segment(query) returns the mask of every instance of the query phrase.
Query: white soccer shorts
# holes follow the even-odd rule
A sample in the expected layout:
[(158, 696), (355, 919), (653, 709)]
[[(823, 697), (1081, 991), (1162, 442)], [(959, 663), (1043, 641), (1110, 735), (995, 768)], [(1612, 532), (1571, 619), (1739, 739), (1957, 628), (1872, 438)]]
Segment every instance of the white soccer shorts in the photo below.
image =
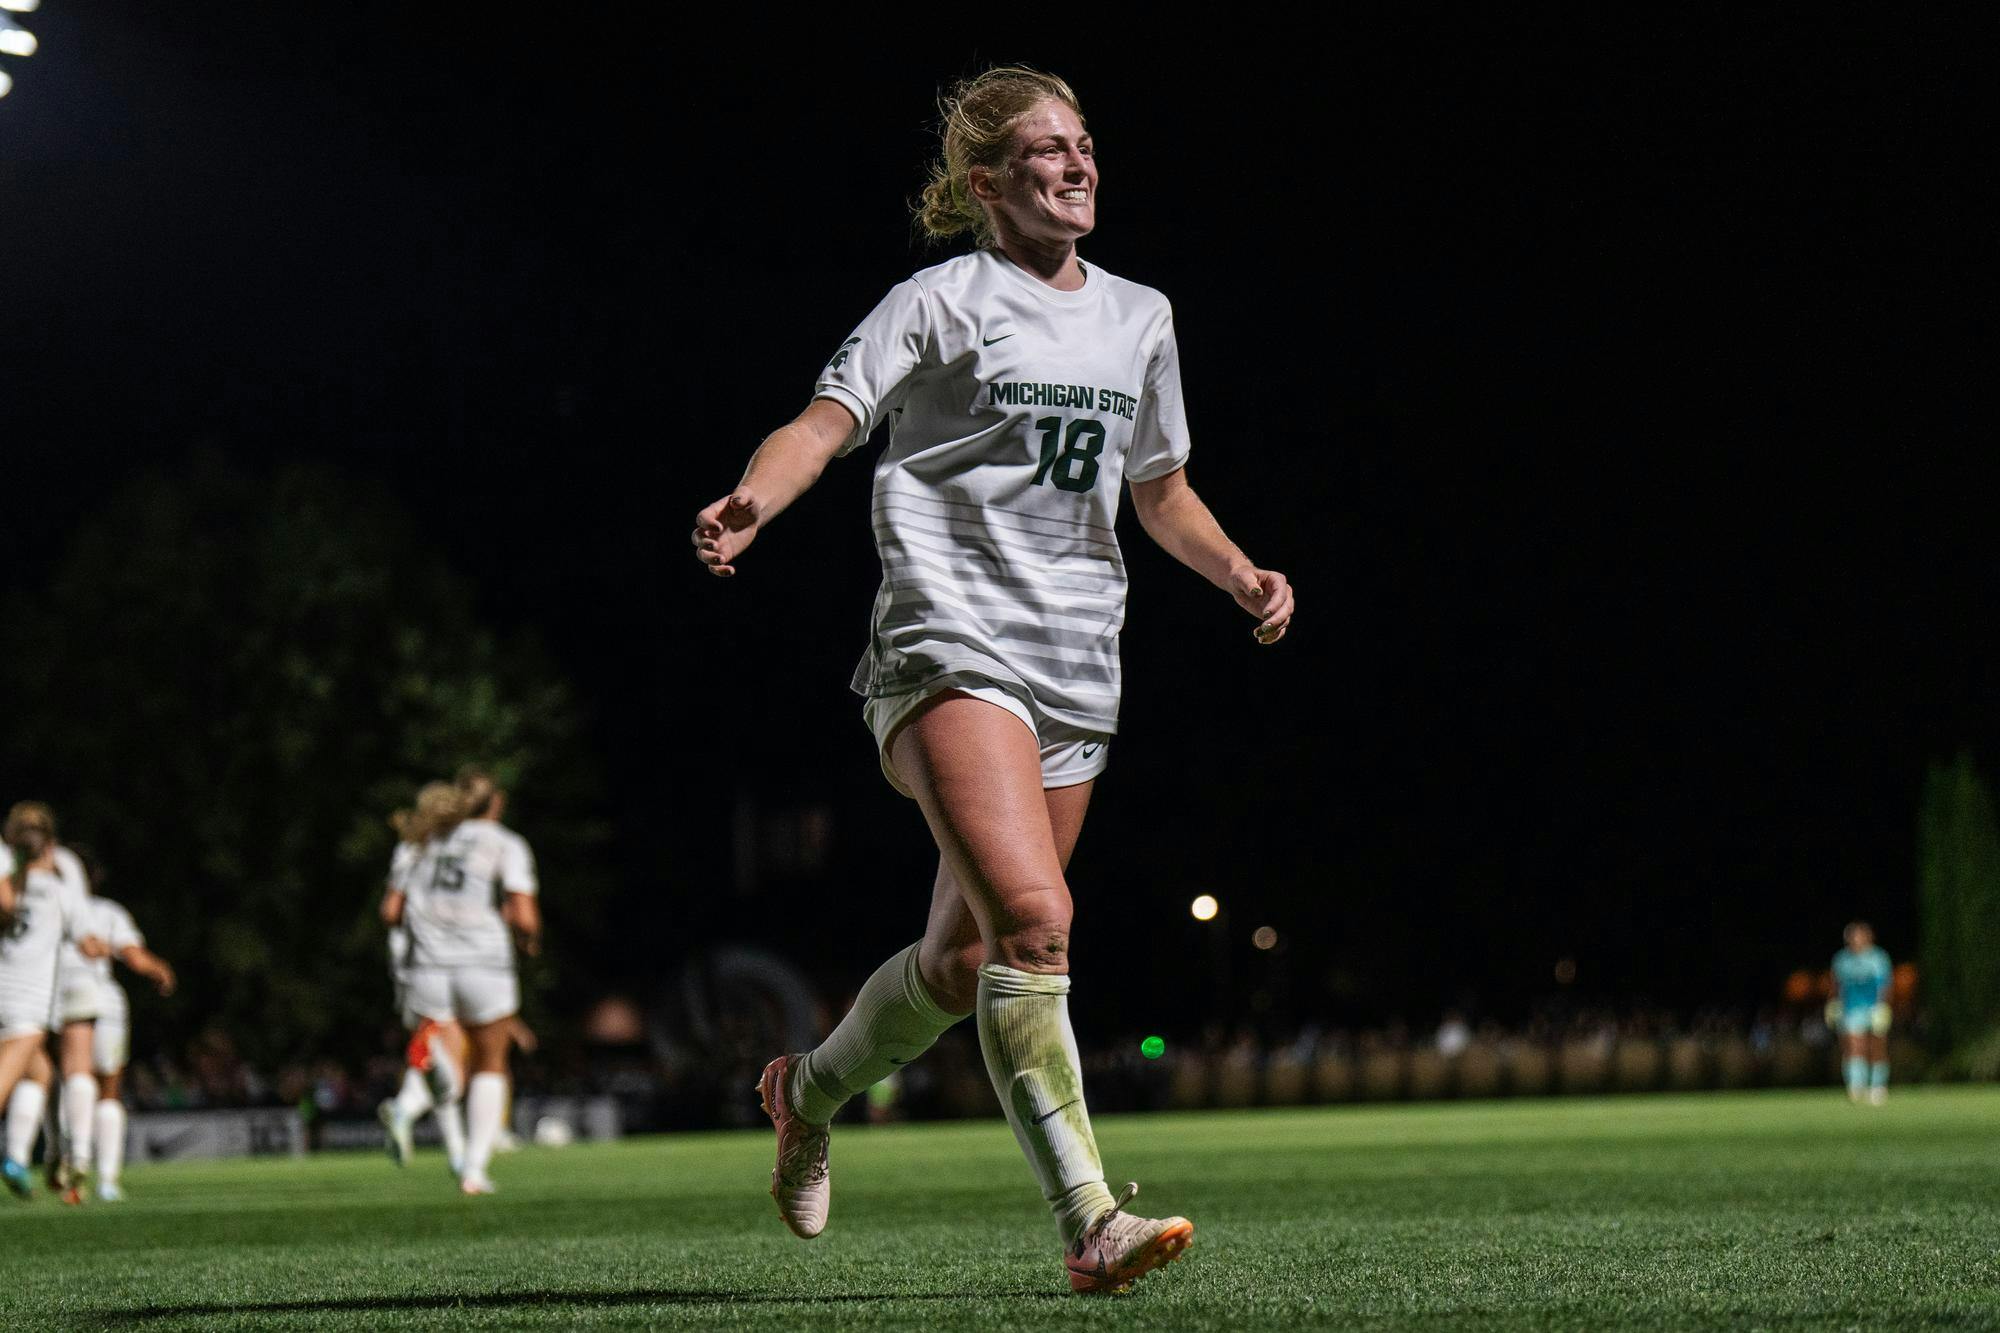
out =
[(89, 973), (78, 974), (72, 972), (62, 977), (58, 990), (54, 1017), (58, 1027), (74, 1023), (95, 1021), (99, 1016), (102, 1002), (102, 988), (99, 978)]
[(46, 984), (39, 986), (12, 978), (0, 978), (0, 1041), (45, 1033), (49, 1028), (52, 1017), (55, 997), (52, 975)]
[(1076, 785), (1099, 776), (1108, 765), (1109, 734), (1083, 730), (1043, 714), (1026, 692), (973, 672), (955, 672), (941, 676), (908, 693), (869, 699), (864, 703), (863, 718), (876, 740), (881, 770), (892, 787), (907, 798), (915, 795), (896, 773), (889, 755), (889, 744), (902, 725), (922, 703), (945, 691), (954, 691), (996, 705), (1017, 716), (1035, 736), (1040, 749), (1043, 788), (1052, 789)]
[(411, 966), (406, 973), (405, 999), (408, 1013), (442, 1022), (458, 1021), (471, 1027), (503, 1020), (519, 1011), (519, 985), (512, 968)]

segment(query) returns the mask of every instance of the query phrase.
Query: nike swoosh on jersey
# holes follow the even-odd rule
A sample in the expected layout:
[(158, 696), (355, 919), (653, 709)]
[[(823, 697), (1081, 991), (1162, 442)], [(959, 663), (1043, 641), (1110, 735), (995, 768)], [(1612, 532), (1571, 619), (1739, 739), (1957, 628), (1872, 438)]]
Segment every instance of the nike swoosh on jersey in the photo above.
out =
[(982, 340), (984, 346), (991, 346), (998, 342), (1016, 335), (1011, 333), (994, 338)]
[(1102, 745), (1085, 746), (1081, 751), (1082, 757), (1087, 758), (1093, 757), (1095, 753)]

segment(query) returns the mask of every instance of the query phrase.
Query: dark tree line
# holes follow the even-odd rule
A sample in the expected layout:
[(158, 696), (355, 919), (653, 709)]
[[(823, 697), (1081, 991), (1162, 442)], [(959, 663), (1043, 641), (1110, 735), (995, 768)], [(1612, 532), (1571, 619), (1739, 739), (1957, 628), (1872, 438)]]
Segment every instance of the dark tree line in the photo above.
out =
[(106, 894), (128, 904), (158, 950), (181, 966), (183, 993), (167, 1003), (136, 995), (140, 1052), (219, 1022), (248, 1057), (267, 1065), (318, 1054), (352, 1057), (376, 1046), (390, 1009), (382, 933), (374, 912), (394, 838), (384, 818), (425, 780), (478, 761), (517, 793), (509, 818), (532, 841), (561, 908), (552, 910), (549, 955), (523, 973), (531, 997), (578, 982), (606, 886), (595, 851), (605, 839), (594, 767), (582, 749), (580, 704), (542, 651), (482, 626), (469, 582), (433, 557), (398, 499), (310, 465), (252, 478), (207, 455), (178, 471), (148, 473), (112, 495), (72, 537), (43, 588), (10, 599), (0, 669), (10, 714), (0, 746), (1, 803), (34, 796), (56, 807), (65, 839), (91, 843), (110, 868)]

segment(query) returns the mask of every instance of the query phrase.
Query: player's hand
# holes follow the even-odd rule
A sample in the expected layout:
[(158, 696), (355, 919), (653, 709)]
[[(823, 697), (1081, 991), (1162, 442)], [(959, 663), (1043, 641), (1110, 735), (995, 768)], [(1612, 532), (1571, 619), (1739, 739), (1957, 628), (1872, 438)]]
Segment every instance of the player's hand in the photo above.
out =
[(757, 496), (744, 487), (738, 487), (730, 494), (703, 509), (697, 514), (691, 538), (697, 559), (718, 577), (732, 577), (736, 571), (733, 563), (755, 539), (762, 519), (762, 507)]
[(1842, 1006), (1837, 999), (1827, 1001), (1824, 1012), (1824, 1018), (1827, 1027), (1832, 1028), (1838, 1025), (1842, 1016)]
[(162, 962), (158, 973), (154, 978), (155, 985), (158, 993), (162, 998), (171, 997), (177, 988), (177, 977), (172, 967)]
[(1239, 606), (1260, 620), (1253, 634), (1261, 645), (1274, 644), (1284, 636), (1294, 611), (1294, 595), (1288, 580), (1282, 573), (1245, 566), (1229, 575), (1229, 589)]
[(111, 952), (108, 943), (100, 937), (90, 934), (77, 943), (78, 952), (84, 957), (91, 959), (109, 958)]
[(1872, 1034), (1879, 1037), (1885, 1036), (1889, 1033), (1893, 1019), (1891, 1006), (1885, 1002), (1872, 1007), (1870, 1018), (1870, 1025)]

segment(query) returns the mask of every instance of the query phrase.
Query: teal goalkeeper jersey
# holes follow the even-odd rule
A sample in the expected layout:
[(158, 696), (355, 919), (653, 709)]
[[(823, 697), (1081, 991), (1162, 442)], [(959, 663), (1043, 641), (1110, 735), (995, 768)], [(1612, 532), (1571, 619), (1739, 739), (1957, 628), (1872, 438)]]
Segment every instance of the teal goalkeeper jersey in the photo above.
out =
[(1844, 948), (1833, 957), (1832, 969), (1839, 989), (1840, 1003), (1845, 1011), (1852, 1013), (1887, 1002), (1892, 971), (1890, 958), (1881, 947), (1872, 947), (1863, 953)]

